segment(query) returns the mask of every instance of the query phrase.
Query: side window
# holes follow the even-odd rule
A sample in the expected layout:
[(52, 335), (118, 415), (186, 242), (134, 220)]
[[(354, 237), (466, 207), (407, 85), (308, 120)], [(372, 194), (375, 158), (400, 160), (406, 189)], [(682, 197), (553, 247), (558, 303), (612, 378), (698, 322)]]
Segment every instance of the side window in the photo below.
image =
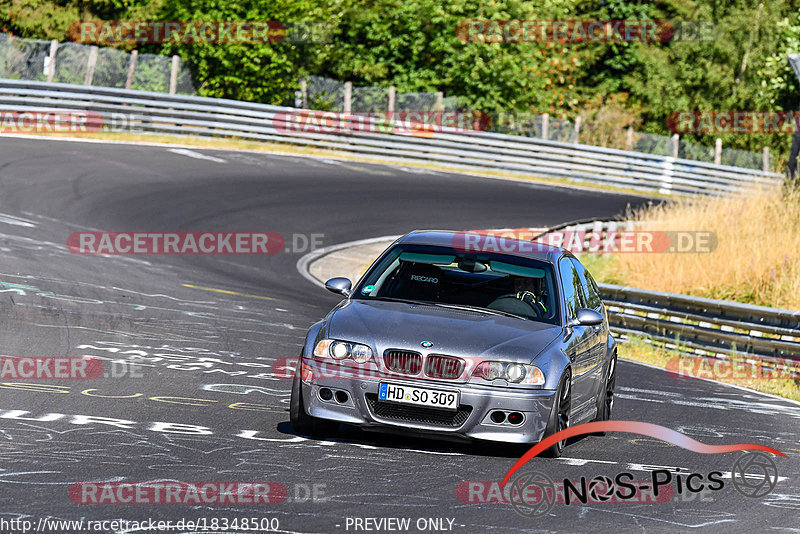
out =
[(585, 298), (585, 305), (582, 307), (591, 308), (600, 311), (602, 304), (597, 286), (594, 280), (584, 266), (575, 258), (571, 258), (571, 260), (574, 265), (576, 272), (581, 284)]
[(566, 308), (565, 313), (567, 319), (574, 319), (579, 308), (584, 307), (581, 301), (585, 298), (577, 272), (571, 261), (567, 257), (563, 257), (559, 262), (559, 267), (561, 283), (563, 290)]
[(602, 298), (601, 300), (599, 289), (595, 281), (589, 272), (585, 270), (586, 278), (588, 283), (589, 295), (589, 306), (600, 311), (602, 304)]

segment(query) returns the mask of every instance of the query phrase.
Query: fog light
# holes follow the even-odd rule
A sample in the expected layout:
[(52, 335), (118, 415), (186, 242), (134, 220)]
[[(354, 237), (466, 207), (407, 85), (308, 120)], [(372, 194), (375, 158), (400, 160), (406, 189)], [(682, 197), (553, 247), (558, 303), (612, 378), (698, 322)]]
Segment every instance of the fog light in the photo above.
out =
[(518, 412), (513, 412), (508, 415), (508, 422), (513, 425), (518, 425), (522, 423), (524, 418), (522, 414)]
[(331, 390), (327, 388), (321, 388), (319, 391), (319, 395), (321, 399), (325, 401), (329, 401), (333, 398), (333, 394)]
[(343, 404), (347, 402), (349, 398), (349, 395), (344, 391), (336, 391), (335, 396), (336, 401), (341, 404)]
[(506, 418), (505, 413), (501, 411), (495, 411), (491, 413), (490, 418), (493, 423), (500, 424), (504, 422)]

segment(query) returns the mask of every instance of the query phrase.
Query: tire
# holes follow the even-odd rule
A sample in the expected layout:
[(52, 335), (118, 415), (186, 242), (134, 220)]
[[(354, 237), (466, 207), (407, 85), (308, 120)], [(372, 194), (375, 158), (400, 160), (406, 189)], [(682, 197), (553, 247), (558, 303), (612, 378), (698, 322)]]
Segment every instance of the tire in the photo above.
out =
[(290, 422), (293, 429), (297, 434), (315, 437), (323, 437), (328, 434), (334, 433), (338, 429), (338, 424), (311, 416), (306, 413), (304, 406), (299, 369), (301, 363), (298, 363), (298, 369), (295, 374), (292, 385), (290, 403)]
[[(601, 390), (598, 394), (597, 403), (597, 415), (595, 421), (607, 421), (611, 419), (614, 399), (614, 392), (616, 379), (617, 359), (617, 355), (614, 351), (610, 360), (608, 370)], [(605, 432), (599, 432), (594, 434), (600, 436), (605, 435)]]
[[(569, 421), (571, 405), (571, 373), (568, 369), (562, 377), (559, 384), (543, 439), (569, 427)], [(543, 456), (551, 458), (558, 458), (562, 456), (566, 443), (566, 439), (556, 443), (541, 453)]]

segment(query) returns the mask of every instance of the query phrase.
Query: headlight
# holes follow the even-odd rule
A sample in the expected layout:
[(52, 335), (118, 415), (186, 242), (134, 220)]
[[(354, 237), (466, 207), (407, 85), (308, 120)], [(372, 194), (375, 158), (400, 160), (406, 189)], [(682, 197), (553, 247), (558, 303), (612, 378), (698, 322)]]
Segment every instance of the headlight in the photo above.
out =
[(373, 354), (371, 348), (366, 345), (338, 340), (322, 339), (316, 345), (313, 352), (314, 356), (318, 358), (331, 358), (337, 360), (351, 359), (357, 363), (362, 364), (367, 362), (372, 358)]
[(365, 363), (372, 358), (372, 352), (369, 346), (359, 344), (352, 344), (350, 357), (358, 363)]
[(526, 374), (526, 370), (524, 366), (519, 364), (513, 364), (506, 367), (506, 375), (508, 382), (519, 383), (524, 379)]
[(491, 381), (499, 378), (515, 384), (542, 385), (546, 382), (543, 372), (538, 367), (531, 365), (507, 362), (493, 361), (484, 361), (479, 364), (473, 372), (473, 377), (483, 378), (484, 380)]
[(337, 360), (341, 360), (347, 358), (349, 355), (350, 350), (349, 349), (348, 344), (340, 341), (334, 341), (329, 348), (329, 353), (331, 357)]

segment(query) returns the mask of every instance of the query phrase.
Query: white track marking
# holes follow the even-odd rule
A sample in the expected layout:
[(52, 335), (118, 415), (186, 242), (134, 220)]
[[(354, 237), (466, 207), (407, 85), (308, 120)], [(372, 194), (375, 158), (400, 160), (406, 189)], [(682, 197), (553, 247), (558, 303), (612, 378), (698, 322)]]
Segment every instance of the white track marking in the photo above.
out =
[(176, 154), (182, 155), (193, 158), (198, 159), (211, 161), (219, 163), (226, 163), (226, 160), (191, 150), (187, 149), (179, 148), (170, 148), (169, 151)]

